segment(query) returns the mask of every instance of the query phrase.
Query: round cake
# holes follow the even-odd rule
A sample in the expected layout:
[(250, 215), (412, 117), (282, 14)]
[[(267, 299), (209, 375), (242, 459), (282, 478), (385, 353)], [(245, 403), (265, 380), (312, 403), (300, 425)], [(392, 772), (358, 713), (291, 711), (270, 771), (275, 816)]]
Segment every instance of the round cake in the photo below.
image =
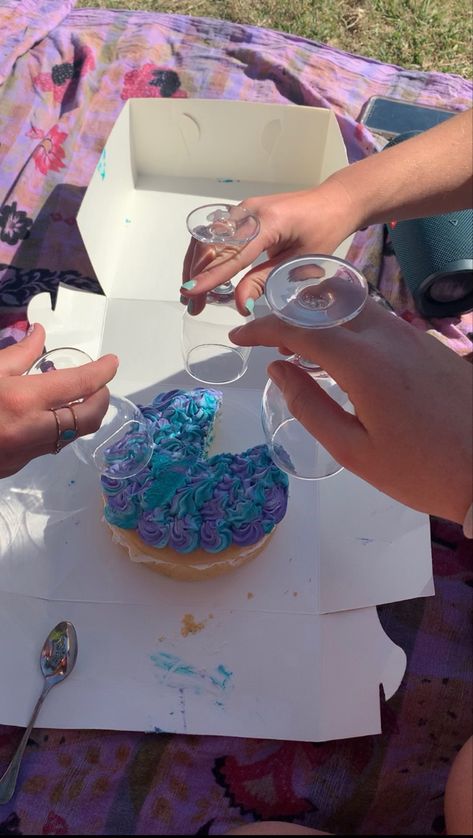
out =
[(159, 394), (150, 405), (140, 409), (152, 428), (155, 447), (150, 463), (134, 478), (119, 480), (101, 477), (105, 506), (105, 518), (118, 542), (127, 548), (131, 559), (176, 579), (191, 580), (211, 577), (232, 570), (258, 555), (285, 514), (288, 500), (288, 477), (271, 460), (267, 446), (259, 445), (240, 453), (221, 453), (209, 456), (217, 418), (222, 404), (222, 393), (213, 389), (200, 388), (189, 391), (177, 390)]

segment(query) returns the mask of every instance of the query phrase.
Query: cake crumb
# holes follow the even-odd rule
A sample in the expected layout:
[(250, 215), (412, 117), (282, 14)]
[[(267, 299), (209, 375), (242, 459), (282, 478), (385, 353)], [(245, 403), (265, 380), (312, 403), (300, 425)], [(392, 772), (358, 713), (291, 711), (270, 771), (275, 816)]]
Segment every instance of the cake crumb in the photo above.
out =
[(158, 642), (161, 643), (165, 641), (166, 640), (166, 636), (163, 635), (158, 638)]
[(198, 622), (195, 619), (194, 615), (188, 613), (182, 618), (181, 633), (182, 637), (186, 637), (190, 634), (195, 634), (201, 631), (205, 628), (207, 621), (205, 620)]
[(250, 600), (254, 598), (254, 594), (252, 592), (248, 592), (247, 595), (247, 599)]
[(293, 597), (297, 597), (298, 596), (298, 592), (293, 592)]

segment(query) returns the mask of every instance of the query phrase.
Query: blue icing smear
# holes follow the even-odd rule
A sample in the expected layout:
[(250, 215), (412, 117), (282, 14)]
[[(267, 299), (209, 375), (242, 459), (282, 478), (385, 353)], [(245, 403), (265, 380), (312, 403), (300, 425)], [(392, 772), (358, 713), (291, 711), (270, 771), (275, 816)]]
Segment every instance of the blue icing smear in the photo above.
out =
[(106, 149), (104, 148), (102, 152), (97, 165), (97, 169), (103, 182), (106, 176)]
[(232, 677), (233, 673), (227, 669), (224, 665), (220, 664), (217, 668), (216, 675), (208, 675), (213, 684), (221, 689), (226, 689)]
[(259, 445), (237, 454), (221, 453), (208, 458), (208, 452), (213, 436), (215, 422), (222, 403), (222, 392), (213, 389), (200, 388), (189, 391), (175, 390), (159, 394), (150, 405), (140, 408), (150, 427), (155, 447), (151, 461), (137, 477), (121, 480), (101, 479), (105, 502), (105, 517), (108, 522), (123, 529), (135, 529), (145, 543), (157, 548), (168, 547), (184, 555), (198, 548), (212, 554), (219, 553), (232, 545), (249, 546), (257, 543), (274, 529), (286, 514), (288, 495), (288, 476), (272, 463), (267, 445)]
[(164, 673), (162, 683), (174, 688), (181, 690), (188, 688), (199, 690), (203, 689), (215, 693), (215, 689), (219, 693), (226, 692), (232, 685), (233, 674), (223, 663), (210, 672), (203, 669), (199, 669), (183, 660), (176, 655), (164, 652), (149, 656), (151, 660), (156, 667)]

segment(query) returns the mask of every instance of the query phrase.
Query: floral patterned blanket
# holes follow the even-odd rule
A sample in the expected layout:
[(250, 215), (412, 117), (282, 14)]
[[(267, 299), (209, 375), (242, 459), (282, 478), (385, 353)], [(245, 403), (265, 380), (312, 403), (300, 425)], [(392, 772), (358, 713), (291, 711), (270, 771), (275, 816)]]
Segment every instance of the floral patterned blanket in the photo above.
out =
[[(442, 834), (442, 795), (452, 758), (471, 731), (471, 606), (473, 577), (469, 547), (456, 526), (432, 520), (432, 537), (437, 597), (379, 608), (387, 634), (408, 652), (408, 668), (400, 690), (383, 708), (383, 735), (321, 745), (153, 734), (35, 731), (28, 745), (16, 797), (0, 810), (0, 834), (221, 834), (242, 821), (279, 818), (341, 833), (380, 834)], [(78, 234), (76, 216), (84, 191), (123, 103), (129, 97), (203, 97), (328, 106), (336, 111), (351, 161), (374, 151), (374, 140), (355, 120), (368, 97), (379, 94), (462, 109), (471, 105), (472, 85), (458, 76), (410, 71), (354, 56), (296, 36), (209, 19), (135, 12), (74, 10), (74, 0), (2, 0), (0, 8), (0, 347), (20, 339), (26, 328), (26, 304), (33, 294), (47, 290), (54, 301), (58, 282), (97, 291), (96, 279)], [(458, 353), (469, 353), (470, 320), (424, 322), (415, 311), (382, 227), (358, 233), (350, 254), (399, 313), (424, 329), (435, 327)], [(19, 731), (0, 726), (0, 774), (18, 741)]]

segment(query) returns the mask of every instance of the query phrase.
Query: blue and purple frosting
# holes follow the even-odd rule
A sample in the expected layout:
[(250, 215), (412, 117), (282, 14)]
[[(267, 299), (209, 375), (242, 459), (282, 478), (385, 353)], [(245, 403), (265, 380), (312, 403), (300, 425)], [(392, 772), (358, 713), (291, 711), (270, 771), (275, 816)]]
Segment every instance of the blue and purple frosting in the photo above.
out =
[(167, 547), (184, 554), (200, 548), (210, 553), (218, 553), (232, 545), (251, 546), (269, 534), (285, 515), (288, 497), (288, 477), (272, 462), (266, 445), (259, 445), (238, 454), (223, 453), (207, 457), (213, 437), (215, 421), (221, 405), (222, 393), (216, 390), (200, 388), (191, 391), (175, 390), (158, 395), (149, 406), (140, 408), (152, 429), (155, 447), (153, 455), (145, 469), (133, 478), (117, 480), (102, 477), (102, 487), (105, 499), (105, 518), (111, 524), (120, 528), (136, 530), (144, 542), (156, 548)]

